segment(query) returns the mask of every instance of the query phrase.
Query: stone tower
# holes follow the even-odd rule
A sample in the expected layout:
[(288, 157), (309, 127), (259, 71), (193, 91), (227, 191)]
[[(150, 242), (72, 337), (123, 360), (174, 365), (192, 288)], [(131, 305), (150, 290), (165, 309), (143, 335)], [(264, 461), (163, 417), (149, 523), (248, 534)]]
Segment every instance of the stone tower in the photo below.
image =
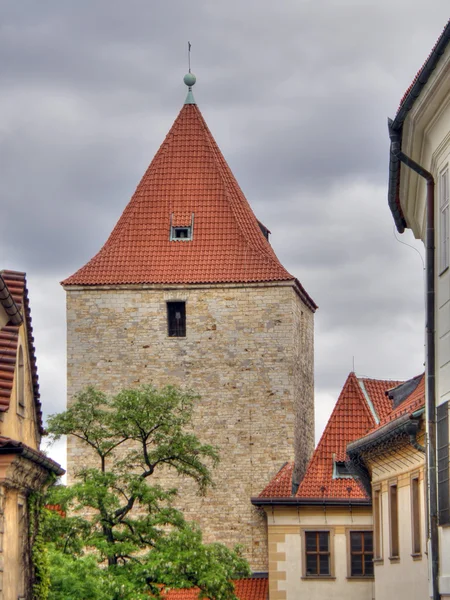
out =
[[(295, 459), (298, 477), (303, 473), (314, 446), (313, 369), (313, 316), (316, 306), (297, 279), (284, 270), (267, 240), (269, 232), (256, 218), (208, 129), (190, 90), (184, 106), (103, 248), (82, 268), (62, 283), (67, 293), (68, 399), (90, 383), (108, 393), (146, 383), (162, 386), (169, 383), (194, 389), (202, 396), (195, 411), (194, 430), (201, 440), (218, 445), (222, 459), (214, 475), (216, 486), (205, 498), (200, 498), (191, 482), (176, 479), (180, 504), (187, 517), (200, 523), (206, 541), (243, 544), (253, 570), (267, 570), (265, 518), (250, 504), (250, 497), (258, 494), (284, 461)], [(68, 474), (70, 483), (74, 470), (87, 458), (75, 438), (68, 441)], [(196, 79), (190, 74), (184, 82), (191, 87)]]

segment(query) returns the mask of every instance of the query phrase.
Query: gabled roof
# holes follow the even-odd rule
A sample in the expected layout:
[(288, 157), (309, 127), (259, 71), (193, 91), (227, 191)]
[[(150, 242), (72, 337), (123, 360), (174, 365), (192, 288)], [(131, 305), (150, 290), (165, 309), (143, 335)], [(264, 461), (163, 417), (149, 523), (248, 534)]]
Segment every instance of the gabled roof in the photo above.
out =
[[(403, 124), (409, 112), (420, 95), (423, 89), (446, 49), (450, 41), (450, 20), (449, 20), (434, 46), (426, 61), (418, 72), (402, 98), (395, 119), (389, 123), (390, 132), (395, 132), (399, 137), (399, 141), (401, 145)], [(402, 233), (407, 225), (405, 217), (400, 202), (399, 191), (401, 163), (390, 151), (389, 178), (388, 201), (398, 232)]]
[[(235, 594), (238, 600), (268, 600), (268, 577), (259, 577), (257, 578), (248, 578), (234, 581), (235, 590)], [(197, 600), (199, 597), (199, 589), (194, 587), (189, 589), (173, 589), (162, 594), (163, 600)]]
[[(240, 283), (292, 281), (312, 309), (317, 307), (302, 287), (278, 260), (271, 246), (263, 234), (257, 220), (207, 126), (196, 104), (185, 104), (164, 141), (147, 170), (105, 245), (86, 265), (62, 282), (64, 286), (81, 285), (227, 283)], [(171, 226), (193, 226), (193, 235), (190, 241), (170, 240)]]
[[(25, 320), (28, 339), (28, 349), (37, 423), (40, 433), (44, 433), (39, 388), (32, 324), (25, 273), (7, 270), (0, 272), (2, 278), (15, 305), (22, 313)], [(16, 365), (20, 323), (15, 325), (16, 319), (8, 322), (0, 331), (0, 412), (4, 412), (9, 409)]]
[(352, 477), (346, 478), (335, 477), (334, 462), (345, 462), (347, 458), (347, 444), (363, 436), (377, 426), (381, 418), (385, 418), (392, 406), (392, 401), (386, 396), (386, 392), (401, 382), (363, 378), (358, 378), (354, 373), (350, 373), (347, 379), (321, 438), (308, 465), (306, 473), (294, 497), (291, 492), (293, 463), (286, 463), (254, 502), (257, 505), (260, 498), (288, 498), (309, 501), (351, 500), (356, 501), (369, 500), (367, 495), (357, 480)]

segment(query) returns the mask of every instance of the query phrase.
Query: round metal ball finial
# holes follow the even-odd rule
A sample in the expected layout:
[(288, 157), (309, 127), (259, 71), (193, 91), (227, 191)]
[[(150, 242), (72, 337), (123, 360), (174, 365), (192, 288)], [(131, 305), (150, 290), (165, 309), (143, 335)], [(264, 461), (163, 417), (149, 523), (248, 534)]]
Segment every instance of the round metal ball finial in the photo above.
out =
[(188, 87), (192, 87), (195, 84), (196, 80), (196, 76), (192, 73), (187, 73), (184, 77), (184, 82)]

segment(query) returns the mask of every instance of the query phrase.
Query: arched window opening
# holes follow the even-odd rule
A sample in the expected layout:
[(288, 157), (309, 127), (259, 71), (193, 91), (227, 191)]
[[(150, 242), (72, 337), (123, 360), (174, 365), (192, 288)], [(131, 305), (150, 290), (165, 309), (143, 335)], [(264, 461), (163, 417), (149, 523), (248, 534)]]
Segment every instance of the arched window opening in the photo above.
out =
[(25, 410), (25, 376), (24, 361), (23, 350), (20, 345), (18, 355), (18, 371), (17, 388), (18, 410), (19, 414), (24, 414)]

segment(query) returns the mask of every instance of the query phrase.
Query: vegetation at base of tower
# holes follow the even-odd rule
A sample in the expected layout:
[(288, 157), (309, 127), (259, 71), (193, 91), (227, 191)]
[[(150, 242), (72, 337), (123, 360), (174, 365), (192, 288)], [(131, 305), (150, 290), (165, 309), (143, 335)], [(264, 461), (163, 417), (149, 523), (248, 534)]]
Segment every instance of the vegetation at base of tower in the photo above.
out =
[(68, 487), (57, 485), (50, 488), (47, 503), (60, 506), (60, 511), (48, 510), (44, 519), (44, 534), (49, 552), (51, 580), (49, 600), (80, 598), (103, 600), (148, 598), (150, 593), (158, 597), (163, 586), (176, 588), (198, 586), (202, 597), (218, 600), (230, 600), (235, 598), (231, 579), (249, 575), (249, 568), (238, 547), (233, 551), (220, 544), (203, 544), (200, 529), (184, 520), (183, 514), (172, 505), (176, 489), (164, 490), (151, 478), (162, 469), (194, 480), (201, 495), (213, 484), (211, 470), (219, 461), (217, 450), (211, 445), (202, 444), (190, 429), (194, 404), (198, 395), (169, 386), (159, 390), (149, 385), (122, 391), (111, 398), (91, 387), (78, 394), (70, 408), (63, 413), (49, 417), (47, 429), (52, 438), (57, 439), (63, 435), (74, 435), (90, 447), (89, 465), (81, 465), (75, 476), (76, 482)]

